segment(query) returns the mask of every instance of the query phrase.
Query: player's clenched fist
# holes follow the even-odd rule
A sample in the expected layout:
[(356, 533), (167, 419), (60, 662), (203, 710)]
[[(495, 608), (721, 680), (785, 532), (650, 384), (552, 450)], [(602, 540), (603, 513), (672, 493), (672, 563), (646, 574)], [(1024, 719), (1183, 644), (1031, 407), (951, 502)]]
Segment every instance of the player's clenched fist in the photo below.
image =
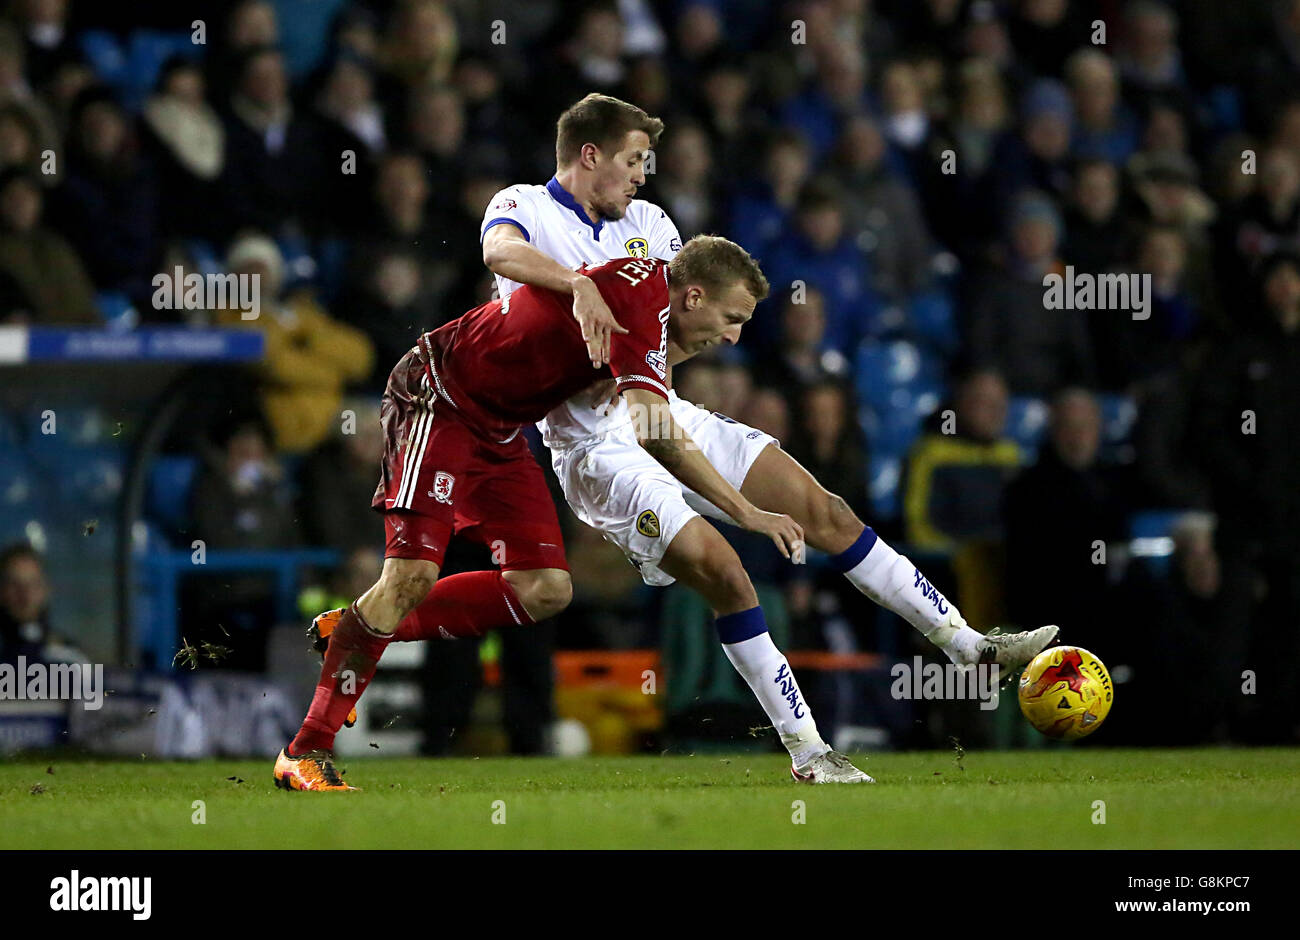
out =
[(609, 362), (610, 350), (610, 338), (612, 333), (626, 334), (628, 330), (619, 324), (592, 280), (582, 276), (573, 283), (573, 314), (581, 329), (593, 367), (599, 368)]

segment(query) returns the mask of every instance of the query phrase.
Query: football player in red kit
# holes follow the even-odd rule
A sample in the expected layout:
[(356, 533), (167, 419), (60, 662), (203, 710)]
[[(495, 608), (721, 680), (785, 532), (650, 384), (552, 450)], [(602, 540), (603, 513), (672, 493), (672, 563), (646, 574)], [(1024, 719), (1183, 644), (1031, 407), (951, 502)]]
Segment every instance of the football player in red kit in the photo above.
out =
[[(626, 332), (612, 337), (608, 365), (594, 371), (568, 295), (527, 286), (420, 337), (391, 373), (380, 411), (386, 439), (382, 478), (372, 505), (384, 514), (387, 541), (380, 579), (344, 613), (332, 630), (315, 695), (300, 732), (277, 758), (274, 773), (278, 787), (306, 790), (347, 790), (332, 762), (333, 739), (372, 677), (384, 649), (417, 604), (449, 636), (478, 636), (495, 627), (536, 622), (565, 609), (572, 592), (557, 515), (540, 469), (519, 430), (596, 381), (610, 381), (634, 411), (637, 439), (670, 473), (748, 529), (768, 535), (786, 557), (800, 550), (804, 533), (789, 516), (758, 510), (719, 474), (670, 415), (665, 380), (669, 342), (691, 353), (721, 342), (734, 343), (769, 287), (756, 262), (738, 245), (716, 236), (697, 236), (670, 262), (630, 258), (614, 260), (586, 271)], [(447, 543), (456, 534), (492, 546), (501, 570), (469, 572), (437, 580)]]

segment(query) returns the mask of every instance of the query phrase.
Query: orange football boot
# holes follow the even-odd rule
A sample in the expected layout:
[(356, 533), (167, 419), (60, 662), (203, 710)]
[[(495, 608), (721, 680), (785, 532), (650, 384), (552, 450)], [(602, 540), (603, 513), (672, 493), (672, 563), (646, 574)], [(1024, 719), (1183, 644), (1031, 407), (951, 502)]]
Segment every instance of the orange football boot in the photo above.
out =
[(288, 790), (313, 791), (352, 791), (360, 789), (346, 784), (334, 765), (332, 752), (317, 750), (298, 757), (289, 757), (286, 747), (280, 751), (273, 770), (276, 787)]

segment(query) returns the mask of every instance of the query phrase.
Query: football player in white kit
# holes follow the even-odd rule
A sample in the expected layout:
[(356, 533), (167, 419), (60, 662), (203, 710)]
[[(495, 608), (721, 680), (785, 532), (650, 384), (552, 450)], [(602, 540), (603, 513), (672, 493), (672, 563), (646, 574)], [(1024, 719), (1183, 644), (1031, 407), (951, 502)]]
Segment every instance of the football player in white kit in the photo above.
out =
[[(704, 516), (741, 524), (681, 485), (639, 442), (634, 422), (643, 420), (621, 397), (611, 403), (612, 383), (601, 383), (556, 408), (538, 425), (568, 502), (577, 515), (625, 552), (649, 585), (666, 585), (677, 579), (697, 590), (713, 607), (725, 653), (755, 693), (791, 755), (793, 777), (808, 783), (872, 781), (822, 740), (785, 658), (770, 640), (753, 587), (734, 550)], [(622, 257), (671, 259), (681, 248), (680, 236), (663, 209), (633, 197), (644, 181), (645, 161), (663, 128), (662, 122), (624, 101), (593, 93), (567, 110), (557, 122), (557, 173), (546, 185), (512, 185), (490, 201), (481, 229), (484, 262), (494, 273), (502, 297), (524, 283), (573, 294), (575, 312), (595, 368), (607, 362), (610, 333), (623, 331), (593, 285), (577, 268)], [(755, 508), (789, 515), (802, 527), (806, 542), (822, 552), (864, 594), (903, 617), (958, 664), (995, 663), (1008, 669), (1020, 666), (1055, 639), (1056, 626), (1013, 635), (985, 636), (968, 627), (959, 613), (906, 558), (893, 550), (854, 514), (843, 499), (825, 490), (766, 433), (694, 406), (672, 392), (668, 410), (722, 476)], [(687, 354), (671, 345), (665, 371)], [(725, 340), (736, 343), (740, 325)]]

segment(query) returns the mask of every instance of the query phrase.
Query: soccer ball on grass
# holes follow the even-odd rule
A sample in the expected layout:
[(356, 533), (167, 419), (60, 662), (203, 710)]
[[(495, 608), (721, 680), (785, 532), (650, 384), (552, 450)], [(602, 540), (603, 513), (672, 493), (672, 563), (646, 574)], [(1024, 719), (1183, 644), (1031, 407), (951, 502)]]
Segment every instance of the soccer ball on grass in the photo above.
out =
[(1086, 649), (1070, 646), (1055, 646), (1040, 652), (1026, 667), (1019, 683), (1018, 698), (1022, 713), (1038, 731), (1051, 738), (1065, 740), (1074, 740), (1091, 734), (1102, 724), (1110, 710), (1113, 699), (1113, 684), (1105, 665)]

